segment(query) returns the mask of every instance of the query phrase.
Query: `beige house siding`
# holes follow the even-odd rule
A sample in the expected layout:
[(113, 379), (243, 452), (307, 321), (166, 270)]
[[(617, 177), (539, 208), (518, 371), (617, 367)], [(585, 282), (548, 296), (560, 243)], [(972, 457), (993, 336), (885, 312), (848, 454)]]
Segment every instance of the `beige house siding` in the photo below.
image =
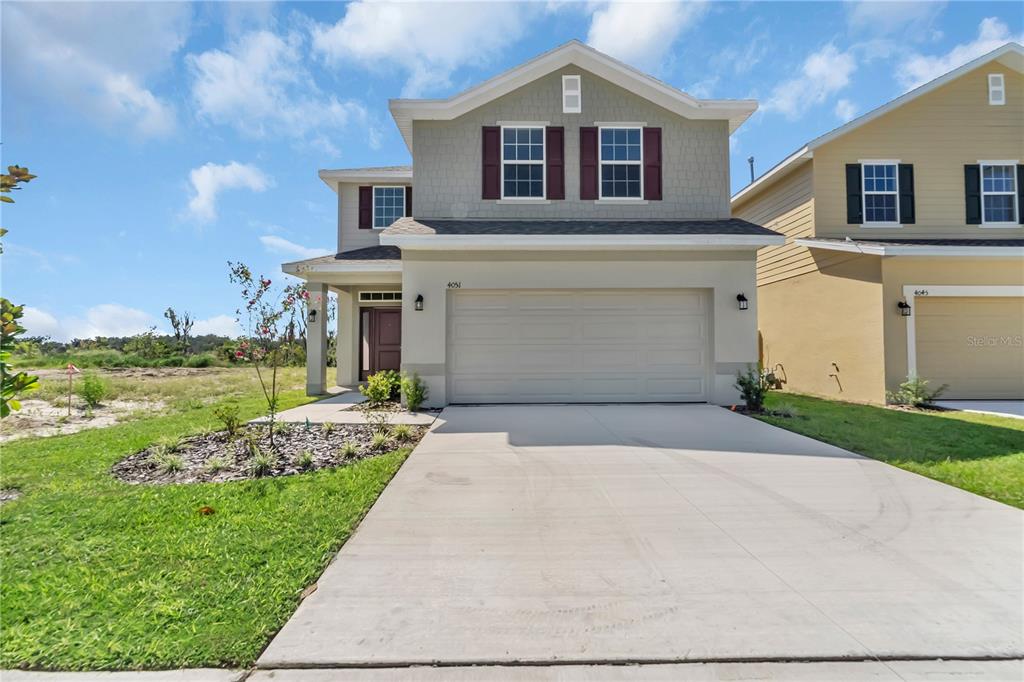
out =
[(822, 269), (758, 287), (759, 323), (762, 363), (786, 380), (785, 390), (859, 402), (881, 402), (884, 396), (881, 260), (878, 256), (850, 255), (844, 260), (821, 265)]
[(1007, 285), (1024, 286), (1024, 264), (1018, 258), (996, 259), (926, 258), (895, 257), (884, 259), (882, 263), (883, 288), (882, 309), (885, 331), (886, 386), (893, 391), (908, 375), (907, 352), (907, 322), (897, 311), (896, 302), (903, 299), (903, 286), (967, 285), (971, 286), (990, 285)]
[[(344, 252), (362, 248), (380, 245), (379, 236), (382, 230), (376, 229), (358, 229), (358, 189), (361, 183), (339, 183), (337, 194), (338, 208), (337, 212), (338, 218), (337, 232), (338, 240), (338, 252)], [(405, 183), (381, 183), (391, 185), (405, 185)]]
[(816, 266), (809, 250), (793, 243), (793, 239), (812, 236), (814, 204), (811, 164), (808, 165), (756, 196), (753, 200), (737, 204), (732, 211), (734, 216), (779, 232), (787, 237), (787, 244), (759, 249), (757, 264), (759, 286), (814, 271)]
[[(1024, 76), (993, 62), (908, 103), (814, 150), (815, 227), (817, 236), (833, 238), (869, 238), (946, 237), (1003, 238), (1024, 236), (1024, 228), (990, 228), (966, 224), (963, 166), (983, 160), (1024, 160)], [(914, 165), (916, 223), (898, 228), (874, 228), (846, 224), (845, 165), (865, 159), (890, 159)], [(1007, 105), (994, 106), (988, 104), (987, 75), (1001, 72), (1005, 77)]]

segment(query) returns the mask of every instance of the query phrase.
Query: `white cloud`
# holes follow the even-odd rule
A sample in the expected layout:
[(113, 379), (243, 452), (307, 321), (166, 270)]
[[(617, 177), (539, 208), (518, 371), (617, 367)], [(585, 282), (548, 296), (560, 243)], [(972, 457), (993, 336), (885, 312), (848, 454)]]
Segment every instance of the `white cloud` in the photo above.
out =
[(209, 334), (234, 338), (240, 335), (241, 331), (235, 318), (229, 315), (222, 314), (203, 320), (196, 320), (190, 333), (194, 336), (200, 336)]
[(844, 123), (845, 123), (853, 119), (857, 114), (858, 108), (854, 103), (847, 99), (841, 99), (837, 101), (834, 111), (836, 116)]
[(897, 34), (903, 39), (926, 38), (932, 34), (931, 27), (945, 8), (946, 2), (916, 0), (912, 2), (881, 0), (861, 0), (846, 3), (847, 22), (852, 29), (878, 35), (892, 35)]
[(295, 256), (301, 259), (307, 259), (330, 254), (334, 252), (328, 249), (312, 248), (301, 245), (275, 235), (263, 235), (258, 238), (268, 252), (290, 256)]
[(834, 45), (830, 44), (807, 57), (801, 68), (801, 75), (778, 84), (772, 91), (763, 108), (767, 112), (775, 111), (781, 113), (791, 121), (802, 117), (811, 106), (822, 104), (832, 95), (845, 88), (850, 82), (850, 77), (857, 67), (856, 61), (850, 52), (840, 52)]
[(1013, 35), (1006, 24), (997, 18), (991, 17), (982, 20), (979, 25), (977, 38), (970, 42), (957, 45), (944, 55), (928, 56), (917, 54), (910, 55), (897, 69), (897, 77), (901, 85), (908, 90), (921, 85), (950, 71), (1011, 41), (1024, 42), (1024, 33)]
[(68, 341), (74, 339), (89, 339), (99, 336), (128, 336), (141, 333), (156, 325), (156, 321), (151, 315), (140, 310), (113, 303), (96, 305), (85, 311), (84, 316), (66, 316), (58, 317), (46, 311), (36, 308), (26, 307), (23, 322), (29, 336), (49, 336), (58, 341)]
[(672, 1), (636, 2), (629, 0), (613, 0), (602, 4), (593, 12), (587, 39), (589, 45), (635, 67), (648, 70), (656, 70), (668, 53), (674, 42), (682, 32), (699, 21), (708, 9), (705, 2), (680, 2)]
[(262, 192), (273, 185), (273, 180), (254, 166), (233, 161), (225, 165), (207, 163), (190, 171), (190, 179), (194, 196), (189, 200), (188, 209), (192, 216), (201, 221), (208, 222), (216, 218), (216, 202), (218, 194), (224, 190), (244, 188), (256, 192)]
[(369, 68), (396, 67), (409, 73), (402, 95), (415, 98), (427, 91), (449, 87), (454, 70), (467, 64), (480, 65), (519, 39), (531, 13), (544, 11), (540, 4), (497, 2), (420, 2), (398, 3), (357, 0), (346, 6), (345, 15), (335, 24), (316, 24), (313, 28), (313, 49), (331, 63), (352, 60)]
[(28, 93), (49, 100), (55, 107), (84, 116), (113, 131), (129, 131), (142, 136), (166, 135), (176, 126), (174, 106), (151, 91), (147, 83), (171, 66), (173, 55), (181, 48), (189, 32), (192, 8), (185, 3), (83, 3), (5, 3), (2, 26), (4, 49), (4, 78), (15, 82)]
[(199, 116), (217, 124), (230, 125), (250, 137), (284, 136), (314, 144), (332, 154), (338, 153), (329, 136), (341, 134), (339, 129), (353, 122), (367, 124), (368, 112), (356, 101), (344, 101), (322, 92), (304, 63), (306, 46), (301, 36), (295, 31), (283, 37), (266, 30), (258, 30), (243, 35), (230, 43), (226, 50), (215, 49), (186, 56), (192, 79), (191, 93)]

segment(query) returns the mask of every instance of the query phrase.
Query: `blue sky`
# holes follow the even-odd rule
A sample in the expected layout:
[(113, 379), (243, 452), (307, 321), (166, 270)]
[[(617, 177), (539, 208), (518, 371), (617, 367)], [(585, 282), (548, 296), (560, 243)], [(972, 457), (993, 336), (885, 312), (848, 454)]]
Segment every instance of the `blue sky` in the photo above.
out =
[(195, 332), (231, 332), (237, 294), (227, 280), (226, 260), (242, 260), (280, 280), (279, 264), (333, 248), (336, 197), (316, 176), (317, 169), (407, 163), (410, 158), (387, 112), (388, 97), (450, 95), (572, 38), (578, 38), (699, 97), (759, 99), (762, 108), (732, 137), (732, 190), (748, 181), (747, 157), (753, 155), (760, 174), (804, 142), (1022, 34), (1022, 13), (1019, 2), (637, 3), (616, 1), (488, 3), (95, 3), (2, 3), (2, 162), (27, 165), (40, 178), (16, 195), (17, 204), (3, 207), (3, 225), (8, 228), (2, 274), (3, 295), (28, 307), (28, 332), (62, 338), (133, 334), (163, 323), (164, 308), (189, 309), (199, 320)]

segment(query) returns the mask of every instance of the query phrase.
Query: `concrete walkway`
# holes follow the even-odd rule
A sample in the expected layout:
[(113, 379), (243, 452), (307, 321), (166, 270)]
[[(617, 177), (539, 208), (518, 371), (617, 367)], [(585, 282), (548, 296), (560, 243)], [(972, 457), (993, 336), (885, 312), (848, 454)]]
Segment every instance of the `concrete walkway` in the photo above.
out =
[[(363, 424), (368, 422), (365, 411), (351, 409), (355, 406), (365, 402), (366, 398), (356, 390), (342, 389), (345, 391), (318, 401), (280, 412), (277, 416), (278, 421), (297, 423), (304, 423), (308, 420), (311, 424), (321, 424), (328, 422), (339, 424)], [(434, 422), (438, 413), (433, 411), (423, 411), (415, 413), (401, 411), (389, 413), (389, 423), (396, 424), (428, 425)], [(250, 423), (261, 423), (267, 420), (264, 416)]]
[(941, 400), (936, 402), (937, 407), (960, 411), (984, 413), (1024, 419), (1024, 401), (1018, 400)]
[[(835, 659), (992, 658), (1024, 656), (1021, 573), (1024, 512), (712, 406), (527, 406), (447, 408), (300, 607), (259, 660), (259, 668), (378, 666), (421, 664), (513, 664)], [(377, 680), (384, 674), (362, 671), (331, 679)], [(469, 679), (425, 671), (419, 679)]]

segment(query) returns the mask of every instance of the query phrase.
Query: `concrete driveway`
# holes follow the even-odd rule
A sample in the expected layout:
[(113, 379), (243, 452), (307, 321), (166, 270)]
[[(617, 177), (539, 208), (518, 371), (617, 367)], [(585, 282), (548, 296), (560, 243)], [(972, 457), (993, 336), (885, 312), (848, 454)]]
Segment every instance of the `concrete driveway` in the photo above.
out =
[(1022, 609), (1023, 512), (712, 406), (527, 406), (447, 408), (304, 602), (259, 660), (262, 668), (478, 663), (623, 662), (949, 658), (1008, 658), (1024, 656)]

